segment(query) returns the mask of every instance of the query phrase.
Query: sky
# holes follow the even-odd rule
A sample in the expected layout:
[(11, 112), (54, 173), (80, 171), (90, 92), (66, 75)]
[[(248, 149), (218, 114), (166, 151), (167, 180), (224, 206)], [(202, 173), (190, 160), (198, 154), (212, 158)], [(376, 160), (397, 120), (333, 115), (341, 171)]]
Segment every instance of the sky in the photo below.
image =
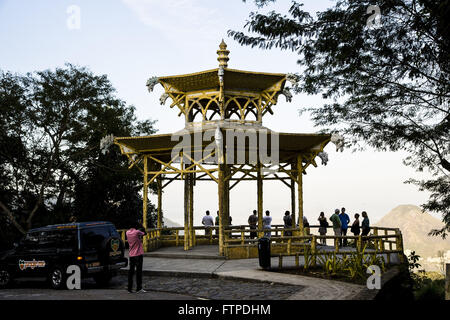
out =
[[(145, 86), (147, 78), (196, 72), (218, 67), (216, 49), (223, 38), (230, 51), (228, 66), (234, 69), (277, 73), (300, 72), (295, 54), (277, 50), (266, 51), (242, 46), (226, 35), (228, 30), (243, 30), (249, 12), (257, 10), (252, 1), (230, 0), (226, 1), (212, 0), (70, 0), (0, 0), (0, 69), (20, 73), (64, 66), (65, 62), (87, 67), (97, 74), (106, 74), (117, 91), (117, 96), (135, 107), (138, 120), (154, 119), (159, 133), (171, 133), (184, 128), (184, 119), (177, 116), (178, 111), (159, 104), (162, 87), (158, 86), (150, 94)], [(331, 142), (325, 149), (329, 156), (328, 166), (310, 167), (304, 178), (304, 215), (314, 224), (321, 210), (329, 216), (337, 208), (345, 207), (350, 215), (366, 210), (374, 223), (398, 205), (403, 204), (421, 205), (428, 199), (428, 193), (420, 192), (416, 186), (402, 183), (409, 178), (422, 178), (426, 173), (420, 174), (402, 164), (405, 153), (379, 152), (369, 149), (354, 153), (349, 149), (338, 153)], [(263, 125), (275, 131), (298, 133), (312, 133), (317, 131), (307, 114), (299, 115), (301, 108), (320, 105), (324, 102), (320, 96), (296, 95), (290, 104), (282, 96), (273, 110), (275, 115), (264, 116)], [(256, 182), (242, 182), (230, 192), (232, 224), (246, 224), (248, 216), (256, 206)], [(266, 181), (264, 185), (264, 210), (271, 210), (274, 224), (281, 224), (284, 211), (290, 209), (290, 190), (280, 181)], [(217, 188), (214, 182), (198, 182), (194, 192), (194, 224), (199, 225), (206, 210), (217, 211)], [(166, 217), (182, 225), (183, 219), (182, 182), (175, 182), (166, 188), (163, 195), (163, 210)], [(322, 10), (332, 5), (333, 1), (305, 0), (305, 9), (311, 12)], [(280, 0), (261, 11), (273, 10), (287, 12), (290, 1)], [(149, 200), (156, 202), (155, 194)]]

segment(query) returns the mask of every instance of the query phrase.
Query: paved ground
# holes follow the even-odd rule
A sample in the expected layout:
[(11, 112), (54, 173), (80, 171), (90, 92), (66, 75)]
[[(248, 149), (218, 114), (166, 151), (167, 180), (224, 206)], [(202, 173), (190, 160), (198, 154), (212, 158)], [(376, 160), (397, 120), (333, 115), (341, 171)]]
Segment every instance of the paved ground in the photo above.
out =
[(11, 288), (0, 290), (0, 300), (93, 300), (97, 299), (108, 300), (199, 300), (203, 299), (208, 300), (285, 300), (303, 288), (297, 285), (285, 285), (272, 283), (220, 278), (173, 277), (161, 276), (143, 276), (143, 287), (148, 292), (129, 294), (126, 289), (127, 285), (127, 277), (121, 274), (113, 279), (110, 285), (106, 287), (98, 287), (93, 280), (87, 279), (82, 281), (82, 290), (54, 290), (41, 280), (17, 280)]
[[(217, 246), (198, 246), (186, 253), (181, 247), (160, 248), (155, 254), (150, 253), (144, 259), (144, 264), (143, 269), (146, 275), (160, 276), (162, 275), (184, 277), (197, 277), (212, 278), (216, 277), (220, 279), (242, 280), (286, 286), (295, 286), (299, 289), (283, 299), (308, 300), (338, 300), (355, 299), (362, 296), (362, 292), (366, 290), (365, 286), (338, 281), (328, 280), (302, 276), (265, 271), (260, 268), (258, 259), (249, 259), (229, 260), (217, 259), (218, 253)], [(283, 261), (283, 266), (287, 267), (296, 265), (294, 257), (285, 257)], [(271, 263), (272, 267), (278, 267), (278, 258), (272, 258)], [(270, 298), (270, 292), (264, 297), (274, 300), (279, 298), (275, 295)], [(206, 259), (208, 255), (216, 257), (212, 259)]]
[[(69, 299), (95, 300), (93, 299), (148, 300), (195, 300), (199, 299), (228, 300), (336, 300), (365, 299), (367, 290), (364, 286), (343, 282), (261, 270), (258, 259), (226, 260), (218, 257), (217, 246), (200, 246), (186, 253), (181, 247), (160, 249), (157, 254), (150, 254), (144, 257), (144, 288), (149, 292), (142, 294), (129, 294), (126, 290), (127, 270), (122, 270), (108, 288), (98, 288), (92, 280), (83, 280), (82, 290), (67, 290), (57, 291), (49, 288), (43, 281), (17, 281), (14, 287), (10, 289), (0, 290), (0, 300), (15, 299)], [(294, 257), (286, 257), (283, 261), (284, 266), (294, 265)], [(278, 267), (278, 258), (272, 258), (272, 267)]]
[[(99, 288), (92, 279), (83, 280), (82, 285), (82, 290), (55, 290), (50, 288), (48, 284), (41, 280), (16, 280), (11, 288), (0, 290), (0, 300), (196, 300), (196, 297), (190, 295), (173, 292), (150, 290), (146, 293), (138, 294), (137, 293), (129, 294), (126, 289), (126, 285), (127, 281), (125, 276), (119, 275), (113, 279), (108, 287)], [(148, 277), (145, 277), (143, 281), (148, 282)]]

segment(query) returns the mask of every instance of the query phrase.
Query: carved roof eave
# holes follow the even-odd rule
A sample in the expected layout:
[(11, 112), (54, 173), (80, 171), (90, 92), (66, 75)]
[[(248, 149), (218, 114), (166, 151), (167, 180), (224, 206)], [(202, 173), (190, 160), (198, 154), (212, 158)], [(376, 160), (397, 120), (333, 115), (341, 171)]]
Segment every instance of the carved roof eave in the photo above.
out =
[[(269, 73), (255, 72), (231, 69), (226, 68), (224, 71), (224, 86), (223, 88), (225, 92), (243, 92), (256, 93), (276, 91), (282, 92), (286, 81), (286, 74), (274, 73)], [(172, 76), (159, 77), (158, 81), (164, 88), (166, 93), (177, 94), (189, 94), (197, 92), (205, 92), (219, 90), (220, 82), (218, 73), (219, 68), (194, 73)], [(241, 84), (243, 83), (250, 84), (249, 88)]]

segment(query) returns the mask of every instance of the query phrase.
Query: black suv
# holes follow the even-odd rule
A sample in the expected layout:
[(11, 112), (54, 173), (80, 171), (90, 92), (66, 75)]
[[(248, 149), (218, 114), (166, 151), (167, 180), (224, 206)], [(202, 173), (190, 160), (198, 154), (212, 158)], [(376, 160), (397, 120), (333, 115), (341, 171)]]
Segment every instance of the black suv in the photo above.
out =
[(52, 225), (30, 230), (22, 240), (16, 245), (14, 249), (0, 254), (0, 287), (6, 287), (13, 278), (32, 277), (46, 277), (53, 288), (58, 289), (66, 288), (67, 270), (69, 265), (79, 265), (82, 278), (93, 276), (97, 284), (106, 285), (119, 269), (127, 266), (127, 260), (124, 256), (124, 246), (114, 225), (109, 222), (84, 222), (58, 225)]

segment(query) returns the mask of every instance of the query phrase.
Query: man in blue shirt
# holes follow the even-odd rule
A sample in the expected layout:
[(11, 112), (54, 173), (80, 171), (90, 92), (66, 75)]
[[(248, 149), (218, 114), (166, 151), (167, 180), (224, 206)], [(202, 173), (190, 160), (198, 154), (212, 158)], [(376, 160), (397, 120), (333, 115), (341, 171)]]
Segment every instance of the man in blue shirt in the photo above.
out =
[[(346, 208), (342, 208), (340, 213), (339, 216), (341, 223), (341, 234), (342, 236), (346, 236), (348, 227), (349, 222), (350, 224), (350, 219), (348, 215), (345, 212)], [(347, 240), (348, 239), (344, 238), (343, 243), (341, 241), (341, 246), (347, 246)]]

